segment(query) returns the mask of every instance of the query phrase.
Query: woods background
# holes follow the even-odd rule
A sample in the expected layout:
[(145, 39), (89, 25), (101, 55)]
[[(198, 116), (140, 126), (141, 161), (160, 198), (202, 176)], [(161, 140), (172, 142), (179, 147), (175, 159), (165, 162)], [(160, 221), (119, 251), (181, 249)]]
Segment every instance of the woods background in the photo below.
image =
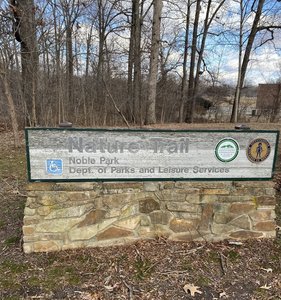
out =
[[(193, 122), (200, 119), (204, 112), (222, 101), (226, 102), (232, 107), (229, 121), (236, 122), (241, 116), (241, 95), (253, 91), (247, 88), (247, 69), (253, 53), (258, 53), (260, 48), (270, 46), (280, 53), (281, 4), (280, 0), (175, 0), (171, 2), (159, 0), (43, 0), (39, 1), (31, 0), (3, 0), (0, 7), (0, 124), (5, 127), (13, 126), (13, 130), (27, 126), (54, 126), (63, 121), (70, 121), (76, 125), (89, 126), (132, 124), (136, 125), (170, 122)], [(222, 57), (227, 49), (234, 49), (237, 54), (237, 75), (234, 82), (229, 82), (224, 77)], [(266, 79), (270, 82), (280, 82), (277, 77)], [(280, 94), (275, 104), (276, 108), (280, 107)], [(276, 70), (281, 70), (280, 66), (276, 64)]]

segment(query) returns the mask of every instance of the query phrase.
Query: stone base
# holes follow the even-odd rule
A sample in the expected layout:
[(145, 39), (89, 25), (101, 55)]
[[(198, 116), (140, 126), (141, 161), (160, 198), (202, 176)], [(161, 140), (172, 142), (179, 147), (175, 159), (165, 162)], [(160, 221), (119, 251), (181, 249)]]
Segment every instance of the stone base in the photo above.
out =
[(199, 181), (201, 182), (142, 182), (96, 183), (89, 182), (81, 183), (34, 183), (27, 185), (28, 195), (24, 215), (23, 238), (25, 252), (56, 251), (77, 248), (112, 245), (129, 243), (139, 239), (144, 239), (159, 236), (165, 236), (173, 240), (181, 240), (185, 241), (198, 240), (217, 241), (227, 239), (239, 239), (275, 237), (275, 191), (273, 183), (269, 181), (213, 182)]

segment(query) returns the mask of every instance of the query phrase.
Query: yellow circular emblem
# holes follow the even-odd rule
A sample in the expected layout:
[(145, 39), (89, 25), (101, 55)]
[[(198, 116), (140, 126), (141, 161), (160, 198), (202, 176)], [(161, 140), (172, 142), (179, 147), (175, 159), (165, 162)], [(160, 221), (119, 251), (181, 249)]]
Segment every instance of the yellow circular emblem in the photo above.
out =
[(271, 148), (271, 147), (269, 143), (266, 139), (261, 138), (257, 138), (250, 143), (247, 149), (247, 156), (250, 161), (254, 163), (258, 163), (263, 161), (267, 159), (270, 154)]

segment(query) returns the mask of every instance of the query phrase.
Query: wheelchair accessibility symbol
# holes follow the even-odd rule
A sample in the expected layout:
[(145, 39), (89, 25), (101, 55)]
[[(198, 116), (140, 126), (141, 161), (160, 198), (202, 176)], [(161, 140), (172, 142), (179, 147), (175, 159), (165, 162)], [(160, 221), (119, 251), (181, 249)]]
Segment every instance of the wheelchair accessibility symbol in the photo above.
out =
[(48, 174), (57, 175), (62, 175), (63, 169), (63, 161), (60, 159), (49, 159), (47, 160), (46, 161), (46, 170)]

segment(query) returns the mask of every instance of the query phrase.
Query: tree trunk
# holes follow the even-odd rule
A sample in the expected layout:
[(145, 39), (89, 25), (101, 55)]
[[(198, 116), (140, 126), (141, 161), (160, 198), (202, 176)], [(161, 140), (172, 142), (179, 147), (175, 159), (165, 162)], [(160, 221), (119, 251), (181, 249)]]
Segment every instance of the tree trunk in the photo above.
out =
[(91, 49), (93, 30), (93, 24), (91, 24), (90, 32), (89, 33), (87, 37), (86, 46), (86, 60), (85, 73), (84, 92), (84, 101), (83, 105), (84, 121), (84, 125), (86, 126), (89, 124), (91, 124), (90, 120), (88, 120), (88, 115), (90, 115), (91, 114), (87, 113), (87, 108), (90, 104), (91, 94), (91, 82), (89, 68), (90, 70), (90, 63)]
[(236, 86), (234, 99), (233, 108), (231, 119), (234, 123), (238, 121), (238, 112), (240, 99), (241, 89), (241, 65), (242, 61), (243, 41), (243, 30), (244, 14), (243, 3), (244, 2), (240, 1), (240, 19), (239, 38), (239, 48), (238, 67), (238, 71), (237, 82)]
[(130, 36), (129, 52), (128, 57), (128, 70), (127, 91), (127, 115), (129, 120), (135, 123), (135, 119), (133, 113), (133, 78), (134, 60), (135, 60), (134, 53), (135, 49), (135, 45), (136, 17), (136, 1), (134, 0), (132, 2), (132, 13), (131, 17)]
[(187, 78), (187, 63), (188, 49), (188, 45), (190, 16), (190, 0), (188, 0), (187, 7), (186, 17), (185, 32), (184, 54), (183, 61), (183, 74), (181, 86), (181, 97), (180, 101), (179, 118), (179, 122), (182, 123), (184, 119), (184, 109), (186, 96)]
[(25, 103), (26, 111), (26, 124), (30, 126), (35, 126), (37, 123), (36, 107), (38, 66), (38, 58), (36, 34), (35, 17), (35, 9), (34, 0), (22, 0), (20, 1), (10, 0), (10, 6), (12, 10), (14, 18), (15, 37), (18, 42), (20, 42), (21, 48), (22, 81), (23, 99)]
[(9, 84), (8, 83), (7, 76), (2, 66), (0, 64), (0, 77), (3, 83), (5, 98), (6, 96), (9, 111), (10, 115), (13, 132), (14, 136), (14, 141), (16, 149), (17, 148), (20, 146), (20, 140), (19, 135), (18, 124), (17, 120), (15, 107)]
[(150, 58), (150, 66), (148, 86), (148, 95), (146, 113), (146, 119), (145, 124), (156, 124), (156, 91), (157, 83), (158, 63), (158, 59), (160, 39), (160, 29), (161, 21), (162, 7), (163, 5), (162, 0), (154, 0), (153, 4), (154, 4), (153, 18), (152, 35), (151, 47)]
[(140, 0), (134, 0), (135, 4), (134, 19), (135, 17), (134, 40), (134, 68), (133, 91), (133, 116), (135, 123), (140, 123), (138, 124), (142, 125), (142, 111), (141, 90), (142, 86), (141, 65), (141, 26), (142, 24), (141, 17)]
[(99, 44), (98, 56), (97, 77), (97, 100), (101, 102), (102, 104), (105, 100), (105, 94), (103, 90), (103, 81), (105, 74), (104, 75), (105, 53), (105, 42), (106, 38), (105, 25), (105, 14), (102, 0), (98, 0), (98, 24)]
[[(66, 83), (67, 97), (66, 97), (68, 105), (67, 114), (66, 118), (67, 118), (71, 115), (71, 111), (73, 111), (75, 105), (74, 100), (74, 95), (73, 91), (74, 89), (73, 85), (74, 81), (73, 82), (74, 73), (73, 62), (74, 64), (73, 57), (73, 51), (72, 30), (72, 25), (69, 21), (66, 28)], [(65, 121), (67, 120), (62, 120)]]
[[(200, 76), (202, 73), (201, 67), (202, 65), (206, 42), (209, 31), (210, 26), (212, 23), (218, 12), (222, 6), (224, 4), (225, 0), (220, 1), (216, 8), (213, 12), (211, 7), (213, 3), (213, 0), (208, 0), (205, 16), (201, 42), (197, 50), (196, 46), (197, 46), (198, 42), (198, 34), (197, 36), (199, 22), (199, 18), (201, 7), (201, 1), (197, 1), (195, 18), (193, 35), (192, 48), (190, 71), (189, 85), (188, 92), (189, 108), (187, 117), (187, 121), (191, 123), (193, 122), (196, 105), (196, 99), (198, 87), (199, 86)], [(196, 53), (198, 53), (197, 62), (195, 62), (196, 58)], [(196, 64), (196, 70), (194, 69)]]
[(240, 98), (240, 92), (243, 86), (249, 61), (249, 59), (252, 49), (255, 38), (258, 31), (258, 24), (260, 20), (261, 15), (265, 0), (259, 0), (253, 23), (248, 39), (243, 59), (240, 74), (238, 74), (238, 78), (240, 77), (239, 83), (238, 85), (237, 83), (235, 100), (233, 105), (231, 117), (230, 121), (233, 122), (237, 122), (237, 118), (239, 106)]
[(193, 112), (195, 108), (195, 97), (197, 93), (197, 89), (199, 85), (199, 81), (201, 73), (201, 66), (203, 61), (203, 57), (205, 49), (206, 42), (209, 31), (210, 26), (213, 20), (222, 6), (224, 4), (225, 0), (220, 1), (219, 5), (218, 5), (210, 17), (211, 9), (211, 5), (213, 0), (209, 0), (208, 3), (206, 11), (206, 16), (205, 16), (203, 32), (200, 46), (198, 56), (197, 62), (196, 73), (194, 83), (194, 87), (193, 96), (194, 94), (193, 101)]
[(60, 29), (60, 25), (58, 19), (59, 19), (56, 14), (56, 7), (55, 9), (56, 0), (52, 9), (52, 13), (54, 21), (54, 31), (55, 53), (55, 72), (56, 84), (55, 82), (56, 88), (55, 93), (56, 97), (56, 101), (57, 101), (55, 110), (57, 111), (56, 122), (54, 123), (60, 124), (64, 119), (65, 121), (64, 108), (64, 103), (62, 93), (62, 86), (61, 65), (61, 53), (60, 55), (61, 47), (61, 40), (60, 38), (61, 34)]
[(193, 103), (194, 78), (195, 66), (196, 53), (197, 49), (197, 44), (199, 19), (201, 7), (201, 0), (197, 0), (196, 5), (195, 17), (194, 24), (192, 39), (191, 55), (190, 64), (189, 82), (188, 87), (188, 93), (187, 112), (185, 121), (188, 123), (192, 123), (194, 118)]

